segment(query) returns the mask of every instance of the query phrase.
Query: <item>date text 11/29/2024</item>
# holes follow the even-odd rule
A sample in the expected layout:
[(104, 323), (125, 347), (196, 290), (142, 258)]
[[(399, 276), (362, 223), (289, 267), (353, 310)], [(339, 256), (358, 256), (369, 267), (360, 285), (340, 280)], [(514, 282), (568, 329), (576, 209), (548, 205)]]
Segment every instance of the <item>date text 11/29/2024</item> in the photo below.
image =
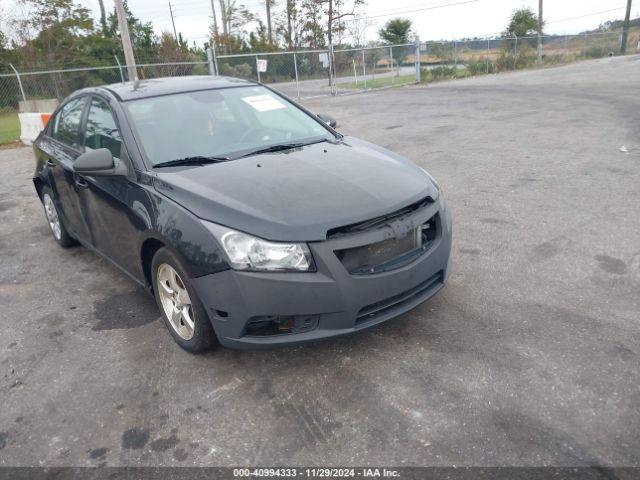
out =
[(390, 478), (399, 477), (400, 473), (398, 470), (385, 468), (324, 468), (320, 467), (304, 468), (286, 467), (288, 468), (240, 468), (232, 470), (234, 478), (251, 477), (278, 478), (290, 477), (323, 478), (355, 478), (359, 477), (366, 478)]

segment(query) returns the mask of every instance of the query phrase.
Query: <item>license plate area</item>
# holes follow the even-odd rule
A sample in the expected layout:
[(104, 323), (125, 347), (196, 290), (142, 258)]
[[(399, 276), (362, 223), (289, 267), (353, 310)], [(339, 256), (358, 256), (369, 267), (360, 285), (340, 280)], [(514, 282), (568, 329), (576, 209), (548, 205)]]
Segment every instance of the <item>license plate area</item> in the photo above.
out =
[(341, 250), (335, 252), (347, 270), (352, 274), (362, 274), (375, 273), (377, 267), (404, 255), (411, 252), (419, 250), (421, 246), (421, 229), (417, 228), (411, 231), (404, 237), (400, 239), (391, 238), (372, 244)]
[(333, 251), (348, 272), (353, 275), (365, 275), (379, 273), (401, 267), (426, 251), (435, 240), (437, 233), (437, 214), (429, 220), (411, 231), (401, 238), (390, 238), (371, 244), (337, 250)]

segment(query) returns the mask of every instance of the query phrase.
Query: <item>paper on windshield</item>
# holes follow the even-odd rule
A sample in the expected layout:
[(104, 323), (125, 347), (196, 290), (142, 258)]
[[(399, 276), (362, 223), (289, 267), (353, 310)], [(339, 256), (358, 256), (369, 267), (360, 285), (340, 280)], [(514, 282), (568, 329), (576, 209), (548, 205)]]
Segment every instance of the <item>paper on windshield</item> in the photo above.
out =
[(257, 95), (255, 96), (243, 97), (242, 100), (259, 112), (264, 112), (273, 110), (282, 109), (286, 108), (286, 105), (280, 102), (275, 98), (269, 95)]

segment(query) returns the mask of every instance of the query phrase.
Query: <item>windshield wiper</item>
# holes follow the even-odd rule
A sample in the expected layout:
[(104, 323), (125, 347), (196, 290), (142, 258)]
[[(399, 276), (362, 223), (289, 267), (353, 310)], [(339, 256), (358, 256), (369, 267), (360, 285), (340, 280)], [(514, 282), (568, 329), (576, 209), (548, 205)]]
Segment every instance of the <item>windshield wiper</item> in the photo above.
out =
[(199, 156), (192, 156), (183, 158), (172, 160), (155, 165), (154, 164), (154, 168), (161, 168), (174, 166), (191, 165), (202, 165), (227, 161), (231, 161), (231, 158), (222, 156), (218, 157), (214, 156), (213, 157)]
[(236, 158), (241, 158), (264, 153), (276, 152), (300, 147), (323, 142), (330, 140), (323, 138), (318, 140), (306, 142), (288, 143), (275, 144), (270, 146), (250, 151), (241, 155)]

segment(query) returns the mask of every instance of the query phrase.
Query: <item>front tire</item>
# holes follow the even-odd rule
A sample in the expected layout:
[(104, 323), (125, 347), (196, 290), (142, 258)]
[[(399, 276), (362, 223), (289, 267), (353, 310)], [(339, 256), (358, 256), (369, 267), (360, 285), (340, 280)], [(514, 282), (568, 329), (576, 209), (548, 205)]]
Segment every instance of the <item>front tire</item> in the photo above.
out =
[(184, 349), (193, 353), (203, 352), (211, 347), (215, 342), (215, 335), (206, 311), (191, 284), (190, 278), (180, 259), (166, 248), (162, 248), (156, 252), (152, 262), (152, 276), (154, 295), (165, 324), (175, 341)]
[(48, 187), (44, 187), (42, 191), (42, 201), (45, 213), (45, 216), (55, 240), (62, 248), (69, 248), (78, 244), (68, 232), (61, 221), (59, 213), (54, 201), (54, 196), (52, 190)]

